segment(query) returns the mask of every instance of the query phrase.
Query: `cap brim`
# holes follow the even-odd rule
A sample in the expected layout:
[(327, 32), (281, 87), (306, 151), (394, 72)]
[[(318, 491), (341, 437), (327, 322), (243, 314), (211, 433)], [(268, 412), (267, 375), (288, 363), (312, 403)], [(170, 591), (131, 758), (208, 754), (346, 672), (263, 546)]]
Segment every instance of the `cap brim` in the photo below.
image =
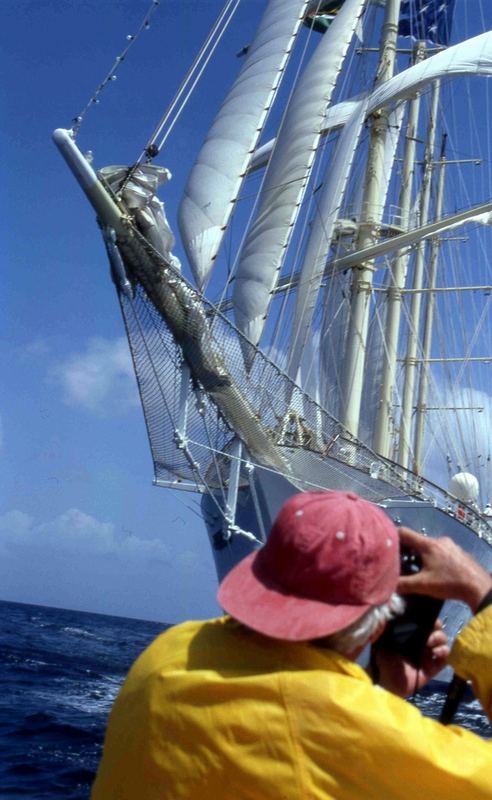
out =
[(256, 562), (259, 552), (255, 552), (245, 558), (229, 572), (220, 585), (217, 597), (219, 604), (230, 616), (254, 630), (270, 637), (290, 641), (306, 641), (326, 636), (341, 630), (357, 620), (370, 608), (372, 604), (356, 605), (336, 605), (288, 594), (270, 580), (264, 582)]

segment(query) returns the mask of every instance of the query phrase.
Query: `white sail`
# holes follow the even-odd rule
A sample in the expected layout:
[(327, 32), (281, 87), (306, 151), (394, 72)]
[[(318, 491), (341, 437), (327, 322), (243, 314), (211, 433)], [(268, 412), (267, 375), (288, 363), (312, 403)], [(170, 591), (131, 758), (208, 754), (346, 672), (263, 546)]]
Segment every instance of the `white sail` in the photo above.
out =
[(192, 270), (198, 285), (202, 287), (206, 282), (219, 248), (252, 153), (256, 145), (291, 50), (294, 38), (303, 16), (307, 0), (270, 0), (261, 21), (254, 39), (248, 50), (242, 69), (222, 105), (189, 177), (179, 211), (179, 228)]
[(287, 372), (295, 380), (310, 329), (317, 298), (336, 221), (342, 204), (344, 193), (365, 118), (367, 101), (360, 101), (349, 122), (345, 126), (332, 159), (330, 160), (316, 210), (316, 214), (308, 241), (299, 279), (292, 332), (291, 343)]
[[(359, 98), (352, 99), (343, 101), (332, 106), (327, 109), (321, 131), (322, 136), (325, 136), (339, 128), (345, 125), (359, 106)], [(274, 138), (264, 144), (255, 151), (252, 157), (248, 168), (248, 172), (252, 172), (265, 166), (268, 162), (275, 145), (276, 139)]]
[(257, 215), (247, 237), (235, 280), (233, 300), (237, 326), (254, 344), (258, 343), (263, 329), (264, 321), (283, 258), (304, 192), (323, 127), (325, 111), (359, 18), (366, 0), (347, 0), (319, 44), (297, 85), (290, 102), (267, 169), (261, 193)]
[[(466, 222), (469, 224), (492, 225), (492, 212), (484, 212), (486, 213), (478, 214), (468, 218)], [(463, 223), (462, 221), (457, 222), (444, 226), (441, 231), (444, 232), (457, 228), (462, 227)]]
[[(463, 75), (468, 75), (474, 72), (481, 75), (491, 74), (491, 33), (488, 32), (458, 44), (395, 76), (383, 86), (371, 95), (368, 106), (368, 114), (390, 102), (404, 99), (426, 84), (440, 77)], [(324, 136), (346, 124), (354, 112), (358, 102), (357, 97), (342, 102), (328, 108), (321, 132)], [(266, 165), (275, 146), (275, 139), (271, 139), (255, 151), (251, 159), (249, 170), (253, 171)]]
[(481, 76), (492, 75), (492, 30), (453, 46), (409, 68), (390, 79), (371, 94), (368, 106), (368, 114), (397, 100), (401, 101), (411, 96), (426, 85), (439, 78), (453, 77), (476, 74)]

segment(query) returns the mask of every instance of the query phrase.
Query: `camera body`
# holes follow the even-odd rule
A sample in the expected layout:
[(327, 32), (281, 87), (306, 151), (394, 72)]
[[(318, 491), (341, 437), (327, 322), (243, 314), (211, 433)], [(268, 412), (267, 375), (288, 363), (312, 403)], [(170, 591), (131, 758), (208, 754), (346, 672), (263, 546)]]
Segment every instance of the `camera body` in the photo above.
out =
[[(382, 635), (378, 641), (380, 647), (400, 654), (417, 669), (421, 667), (423, 653), (429, 636), (433, 629), (443, 604), (442, 600), (422, 595), (404, 595), (406, 607), (403, 613), (388, 623)], [(402, 548), (400, 556), (400, 573), (407, 576), (418, 573), (422, 567), (420, 558), (416, 552), (407, 548)]]

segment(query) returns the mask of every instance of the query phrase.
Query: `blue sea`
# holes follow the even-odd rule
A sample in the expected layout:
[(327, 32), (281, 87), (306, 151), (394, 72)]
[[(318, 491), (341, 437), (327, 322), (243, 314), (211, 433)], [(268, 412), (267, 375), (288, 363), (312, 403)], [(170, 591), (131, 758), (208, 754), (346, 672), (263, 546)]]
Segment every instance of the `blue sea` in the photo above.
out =
[(0, 602), (0, 763), (0, 797), (4, 800), (15, 798), (85, 800), (88, 796), (100, 756), (107, 717), (115, 697), (131, 664), (152, 640), (168, 626), (164, 624), (39, 606)]
[[(138, 654), (168, 625), (152, 622), (0, 601), (0, 754), (0, 797), (4, 800), (19, 798), (38, 800), (63, 797), (67, 800), (87, 800), (100, 756), (106, 721), (110, 708), (128, 669)], [(486, 737), (492, 736), (492, 731), (477, 702), (464, 703), (455, 721)], [(427, 715), (438, 716), (443, 700), (442, 692), (438, 689), (419, 696), (417, 703)]]

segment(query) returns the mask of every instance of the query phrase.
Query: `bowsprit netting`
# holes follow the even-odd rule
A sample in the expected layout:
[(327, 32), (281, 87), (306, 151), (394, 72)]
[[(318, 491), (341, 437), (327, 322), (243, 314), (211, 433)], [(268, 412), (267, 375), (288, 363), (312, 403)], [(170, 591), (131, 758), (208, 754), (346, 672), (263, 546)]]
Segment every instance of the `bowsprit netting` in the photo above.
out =
[[(309, 397), (260, 351), (249, 343), (220, 311), (189, 285), (179, 272), (152, 248), (135, 228), (131, 228), (128, 237), (118, 242), (133, 289), (133, 294), (120, 292), (120, 301), (131, 348), (151, 446), (156, 479), (195, 483), (198, 491), (225, 490), (231, 462), (234, 458), (233, 443), (239, 437), (243, 444), (241, 482), (246, 483), (248, 470), (259, 465), (283, 475), (298, 489), (337, 489), (352, 490), (373, 501), (406, 496), (426, 498), (445, 508), (449, 500), (447, 495), (388, 460), (383, 459), (350, 435), (336, 419)], [(475, 528), (481, 531), (481, 521), (477, 514)]]

